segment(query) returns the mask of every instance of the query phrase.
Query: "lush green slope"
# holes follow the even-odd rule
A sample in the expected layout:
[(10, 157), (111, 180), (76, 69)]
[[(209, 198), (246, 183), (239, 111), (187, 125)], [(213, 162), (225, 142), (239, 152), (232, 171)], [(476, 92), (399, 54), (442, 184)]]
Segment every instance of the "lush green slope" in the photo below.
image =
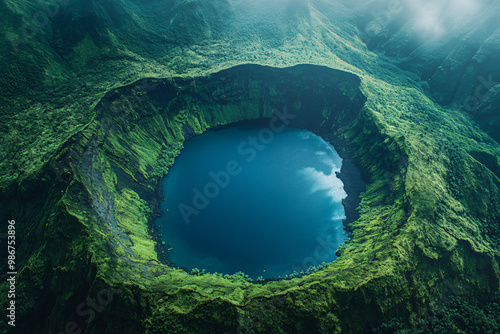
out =
[(497, 104), (500, 79), (500, 67), (497, 62), (500, 45), (500, 28), (498, 24), (498, 18), (500, 14), (500, 4), (496, 1), (451, 1), (429, 2), (420, 0), (411, 2), (399, 1), (389, 2), (375, 0), (368, 3), (364, 1), (349, 1), (350, 5), (356, 8), (357, 24), (361, 37), (369, 48), (380, 51), (394, 59), (400, 67), (419, 74), (420, 78), (428, 82), (430, 94), (439, 102), (473, 115), (482, 127), (495, 139), (499, 140), (498, 121), (499, 109)]
[[(423, 83), (421, 73), (367, 49), (354, 27), (360, 9), (322, 1), (254, 1), (68, 1), (29, 39), (23, 32), (23, 17), (30, 18), (44, 7), (34, 4), (2, 1), (0, 15), (6, 34), (0, 45), (2, 58), (11, 60), (2, 66), (2, 165), (1, 220), (14, 219), (18, 222), (18, 322), (25, 332), (59, 332), (72, 320), (89, 333), (159, 333), (295, 333), (367, 332), (386, 321), (381, 330), (409, 327), (418, 332), (445, 325), (448, 331), (468, 331), (454, 311), (454, 298), (485, 298), (499, 289), (500, 145), (476, 126), (466, 115), (455, 109), (438, 105), (431, 97), (441, 93), (432, 80)], [(359, 210), (360, 218), (351, 224), (352, 238), (340, 251), (343, 256), (316, 273), (291, 280), (253, 284), (238, 276), (226, 278), (216, 275), (193, 276), (163, 264), (161, 250), (149, 230), (158, 199), (157, 182), (169, 169), (184, 140), (211, 127), (247, 119), (268, 118), (285, 106), (296, 116), (295, 125), (306, 127), (332, 141), (361, 167), (367, 182)], [(448, 325), (434, 322), (446, 303)], [(495, 117), (494, 102), (482, 107)], [(21, 44), (12, 44), (13, 34), (25, 38)], [(425, 60), (413, 57), (414, 66), (425, 66)], [(248, 62), (274, 67), (237, 66)], [(492, 298), (487, 310), (495, 311), (496, 299)], [(326, 66), (302, 66), (278, 69), (302, 63)], [(90, 312), (91, 301), (100, 303)], [(461, 315), (465, 320), (473, 311)]]

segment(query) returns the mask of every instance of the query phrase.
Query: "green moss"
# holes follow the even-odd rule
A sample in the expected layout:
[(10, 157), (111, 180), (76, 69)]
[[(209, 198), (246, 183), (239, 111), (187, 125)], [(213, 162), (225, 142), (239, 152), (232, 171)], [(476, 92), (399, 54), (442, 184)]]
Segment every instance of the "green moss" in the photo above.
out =
[[(79, 38), (61, 38), (62, 46), (49, 39), (62, 31), (53, 23), (13, 54), (11, 43), (1, 36), (0, 49), (10, 65), (0, 70), (2, 111), (0, 118), (4, 144), (0, 148), (0, 164), (2, 219), (19, 219), (23, 243), (19, 248), (19, 314), (27, 332), (58, 332), (75, 314), (76, 306), (88, 297), (94, 298), (102, 287), (119, 287), (112, 304), (88, 324), (87, 332), (136, 332), (209, 333), (219, 332), (310, 333), (362, 332), (395, 316), (410, 324), (411, 314), (441, 299), (444, 279), (455, 274), (465, 295), (498, 290), (499, 216), (498, 146), (460, 112), (433, 103), (413, 74), (402, 71), (367, 49), (341, 11), (333, 10), (334, 20), (316, 14), (300, 22), (288, 17), (277, 23), (276, 10), (262, 10), (256, 30), (248, 31), (248, 17), (231, 12), (234, 30), (210, 25), (208, 3), (193, 0), (170, 10), (125, 1), (121, 7), (105, 1), (89, 6), (76, 1), (65, 11), (68, 34)], [(181, 150), (184, 140), (209, 128), (242, 120), (273, 117), (273, 108), (284, 108), (318, 120), (313, 130), (340, 147), (349, 147), (368, 182), (362, 197), (359, 220), (351, 224), (352, 240), (343, 246), (341, 257), (318, 272), (292, 280), (252, 284), (239, 275), (226, 278), (212, 274), (193, 276), (160, 263), (150, 231), (153, 201), (159, 180), (164, 176)], [(23, 19), (40, 9), (35, 4), (9, 1), (0, 4), (0, 19), (5, 32), (18, 32)], [(285, 67), (304, 62), (324, 66), (315, 70), (297, 67), (294, 76), (269, 79), (272, 69), (238, 67), (221, 73), (217, 71), (246, 63)], [(457, 324), (447, 328), (460, 329), (470, 325), (490, 330), (494, 319), (474, 304), (465, 324), (457, 322), (455, 315), (444, 317)], [(91, 24), (99, 12), (117, 21), (102, 28)], [(194, 19), (181, 10), (183, 6), (193, 6), (191, 13), (204, 13), (204, 20)], [(169, 78), (150, 82), (154, 89), (137, 80), (148, 77)], [(181, 37), (192, 42), (181, 46), (168, 43)], [(184, 22), (196, 22), (195, 28)]]
[[(374, 101), (366, 100), (356, 87), (364, 85), (355, 76), (323, 68), (301, 67), (284, 70), (244, 66), (208, 77), (198, 77), (196, 87), (183, 79), (157, 80), (157, 87), (138, 100), (119, 101), (122, 96), (132, 96), (140, 83), (124, 87), (106, 96), (96, 108), (97, 114), (93, 121), (73, 138), (57, 157), (62, 166), (60, 189), (64, 190), (57, 214), (68, 216), (45, 218), (53, 224), (67, 220), (73, 223), (50, 228), (68, 236), (79, 236), (66, 246), (70, 253), (66, 258), (54, 259), (55, 263), (66, 263), (60, 274), (46, 276), (43, 286), (55, 286), (89, 265), (94, 269), (86, 282), (65, 282), (81, 295), (97, 293), (86, 284), (92, 281), (123, 288), (116, 295), (130, 313), (137, 306), (145, 313), (132, 315), (126, 322), (130, 327), (153, 333), (160, 331), (212, 333), (214, 327), (221, 331), (288, 332), (342, 332), (350, 324), (349, 331), (365, 331), (382, 320), (397, 316), (408, 318), (411, 312), (439, 297), (444, 272), (457, 274), (469, 295), (474, 288), (484, 291), (498, 287), (493, 260), (497, 250), (490, 243), (479, 217), (489, 212), (494, 220), (496, 210), (486, 197), (476, 197), (482, 205), (475, 210), (468, 209), (468, 198), (484, 187), (498, 192), (495, 176), (475, 160), (465, 159), (466, 153), (459, 153), (454, 166), (477, 166), (472, 174), (457, 173), (471, 179), (483, 180), (482, 186), (467, 187), (468, 197), (455, 195), (448, 150), (436, 151), (438, 137), (431, 132), (423, 139), (419, 130), (406, 130), (409, 126), (400, 110), (376, 109)], [(162, 246), (156, 245), (150, 229), (158, 182), (168, 171), (186, 139), (209, 128), (242, 120), (273, 117), (273, 108), (283, 108), (282, 101), (289, 101), (288, 112), (297, 116), (294, 121), (297, 126), (305, 126), (337, 144), (342, 154), (351, 154), (361, 167), (368, 182), (362, 196), (358, 219), (350, 225), (352, 237), (342, 248), (340, 258), (318, 270), (304, 267), (304, 273), (314, 273), (289, 280), (252, 283), (244, 275), (190, 274), (161, 263), (157, 252)], [(417, 102), (418, 108), (412, 107), (415, 117), (426, 117), (435, 106), (412, 90), (401, 110)], [(439, 130), (441, 138), (448, 136), (472, 146), (475, 152), (484, 151), (484, 144), (467, 139), (446, 128), (451, 122), (433, 119), (444, 126)], [(39, 261), (41, 270), (52, 270), (44, 259), (51, 252), (39, 241), (40, 253), (31, 261)], [(109, 309), (104, 312), (117, 329), (124, 316)], [(22, 314), (30, 315), (39, 303), (34, 301)], [(70, 260), (75, 252), (86, 254), (80, 262)], [(307, 74), (307, 90), (297, 78)], [(238, 84), (250, 90), (235, 94)], [(63, 295), (62, 299), (71, 304), (71, 295)], [(357, 299), (357, 308), (349, 306)], [(79, 230), (71, 230), (70, 226), (79, 226)]]

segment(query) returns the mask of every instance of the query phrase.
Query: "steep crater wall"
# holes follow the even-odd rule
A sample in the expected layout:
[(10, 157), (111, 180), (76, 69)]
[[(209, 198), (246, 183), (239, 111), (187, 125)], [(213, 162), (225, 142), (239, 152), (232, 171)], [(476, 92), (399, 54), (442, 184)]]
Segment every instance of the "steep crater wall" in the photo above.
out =
[[(384, 158), (371, 161), (358, 156), (362, 151), (348, 146), (353, 137), (358, 137), (367, 124), (356, 123), (366, 99), (359, 90), (359, 79), (354, 75), (321, 67), (305, 65), (286, 69), (280, 69), (249, 65), (243, 65), (207, 77), (190, 79), (146, 79), (108, 94), (100, 103), (96, 122), (80, 135), (88, 139), (75, 138), (76, 147), (72, 147), (66, 158), (79, 160), (73, 165), (82, 180), (75, 187), (82, 187), (89, 190), (91, 205), (94, 209), (91, 215), (114, 234), (119, 235), (123, 226), (119, 226), (124, 219), (117, 218), (116, 206), (123, 199), (116, 193), (131, 192), (147, 206), (154, 209), (159, 198), (159, 181), (166, 173), (178, 154), (185, 140), (210, 128), (247, 120), (268, 119), (278, 117), (293, 126), (307, 129), (335, 143), (343, 155), (369, 165), (377, 165), (388, 170), (394, 166), (388, 153), (381, 153)], [(383, 135), (377, 136), (375, 128), (371, 137), (374, 148), (385, 140)], [(141, 257), (141, 253), (125, 246), (126, 252)]]
[[(498, 277), (489, 269), (493, 259), (463, 244), (462, 250), (445, 251), (443, 257), (420, 253), (408, 231), (413, 229), (406, 224), (410, 218), (423, 224), (423, 205), (415, 208), (407, 187), (408, 156), (403, 144), (404, 138), (391, 134), (378, 113), (365, 106), (366, 99), (360, 89), (360, 79), (355, 75), (319, 66), (303, 65), (283, 69), (249, 65), (242, 65), (205, 77), (188, 78), (146, 79), (107, 93), (96, 108), (96, 117), (85, 129), (68, 140), (52, 164), (60, 182), (53, 187), (39, 180), (25, 187), (49, 193), (57, 206), (42, 217), (38, 229), (20, 249), (32, 263), (43, 258), (39, 266), (29, 265), (21, 272), (20, 281), (41, 280), (39, 285), (23, 286), (26, 295), (40, 295), (21, 313), (24, 318), (39, 319), (29, 329), (33, 331), (56, 331), (72, 317), (79, 300), (94, 296), (106, 285), (119, 289), (107, 311), (97, 314), (95, 321), (82, 323), (89, 333), (99, 333), (106, 330), (124, 332), (178, 332), (219, 333), (259, 328), (259, 332), (300, 331), (326, 333), (367, 331), (382, 320), (394, 317), (407, 317), (431, 296), (439, 296), (443, 287), (439, 277), (442, 269), (453, 265), (454, 261), (471, 270), (465, 284), (485, 290), (498, 288)], [(341, 256), (321, 271), (293, 280), (268, 282), (264, 285), (252, 284), (238, 277), (225, 278), (215, 275), (193, 276), (162, 263), (151, 228), (159, 198), (158, 185), (180, 151), (185, 140), (210, 128), (245, 120), (268, 119), (285, 110), (288, 114), (296, 116), (290, 124), (308, 129), (333, 143), (341, 155), (350, 158), (360, 166), (367, 184), (360, 207), (360, 217), (348, 226), (352, 231), (352, 240), (339, 250)], [(29, 210), (31, 217), (44, 210), (44, 202)], [(481, 266), (483, 274), (474, 277), (474, 268)], [(46, 236), (53, 238), (53, 246), (47, 247)], [(36, 312), (42, 304), (46, 305), (46, 313)], [(48, 288), (40, 293), (40, 283)], [(421, 285), (431, 279), (432, 285)]]

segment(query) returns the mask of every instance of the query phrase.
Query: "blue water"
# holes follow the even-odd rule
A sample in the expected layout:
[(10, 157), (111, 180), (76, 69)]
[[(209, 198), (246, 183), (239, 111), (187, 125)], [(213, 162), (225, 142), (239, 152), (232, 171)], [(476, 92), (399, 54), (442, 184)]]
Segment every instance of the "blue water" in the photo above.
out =
[(306, 130), (290, 128), (277, 132), (255, 125), (207, 132), (185, 142), (184, 148), (167, 175), (161, 182), (165, 200), (161, 205), (162, 214), (156, 223), (168, 250), (167, 258), (180, 267), (204, 269), (208, 272), (231, 274), (241, 271), (253, 278), (284, 277), (294, 271), (306, 270), (323, 262), (329, 262), (335, 259), (335, 251), (345, 238), (342, 221), (345, 217), (342, 199), (347, 196), (336, 173), (340, 171), (342, 160), (332, 146), (319, 137)]

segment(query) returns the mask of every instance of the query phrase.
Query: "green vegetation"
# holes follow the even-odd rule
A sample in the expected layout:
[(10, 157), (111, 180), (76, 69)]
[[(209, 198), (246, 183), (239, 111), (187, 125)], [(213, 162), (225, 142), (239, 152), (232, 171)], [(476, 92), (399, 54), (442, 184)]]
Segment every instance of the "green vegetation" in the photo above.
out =
[(406, 320), (396, 319), (382, 325), (373, 331), (376, 334), (394, 334), (392, 333), (409, 334), (428, 333), (432, 334), (436, 333), (479, 333), (492, 334), (500, 332), (500, 325), (498, 321), (498, 314), (500, 314), (500, 293), (497, 292), (481, 300), (454, 296), (445, 298), (436, 308), (425, 310), (421, 313), (411, 318), (411, 327)]
[[(1, 72), (2, 138), (0, 166), (2, 221), (15, 218), (18, 223), (18, 322), (24, 332), (59, 332), (72, 319), (89, 333), (236, 333), (364, 333), (382, 324), (378, 332), (399, 331), (498, 331), (498, 306), (500, 243), (500, 146), (460, 111), (434, 103), (426, 82), (394, 65), (392, 60), (368, 50), (357, 37), (346, 8), (339, 4), (315, 4), (310, 11), (268, 1), (257, 9), (246, 2), (230, 7), (215, 7), (201, 0), (162, 5), (122, 0), (118, 6), (107, 0), (89, 5), (82, 1), (71, 1), (59, 16), (15, 51), (6, 36), (0, 43), (1, 56), (11, 62)], [(293, 279), (251, 283), (244, 274), (228, 275), (187, 272), (167, 266), (151, 228), (159, 198), (157, 186), (181, 150), (184, 140), (209, 128), (244, 120), (273, 117), (273, 108), (282, 109), (299, 116), (293, 121), (334, 142), (342, 155), (350, 155), (360, 167), (367, 182), (359, 209), (360, 218), (351, 224), (352, 239), (339, 250), (340, 258), (316, 270), (306, 268)], [(0, 20), (6, 32), (21, 33), (22, 17), (30, 17), (42, 7), (32, 3), (7, 1), (1, 3)], [(76, 312), (80, 303), (98, 296), (105, 289), (113, 290), (111, 301), (90, 321)], [(302, 62), (315, 65), (289, 67)], [(270, 66), (236, 66), (251, 63)], [(273, 13), (287, 13), (279, 19)]]

